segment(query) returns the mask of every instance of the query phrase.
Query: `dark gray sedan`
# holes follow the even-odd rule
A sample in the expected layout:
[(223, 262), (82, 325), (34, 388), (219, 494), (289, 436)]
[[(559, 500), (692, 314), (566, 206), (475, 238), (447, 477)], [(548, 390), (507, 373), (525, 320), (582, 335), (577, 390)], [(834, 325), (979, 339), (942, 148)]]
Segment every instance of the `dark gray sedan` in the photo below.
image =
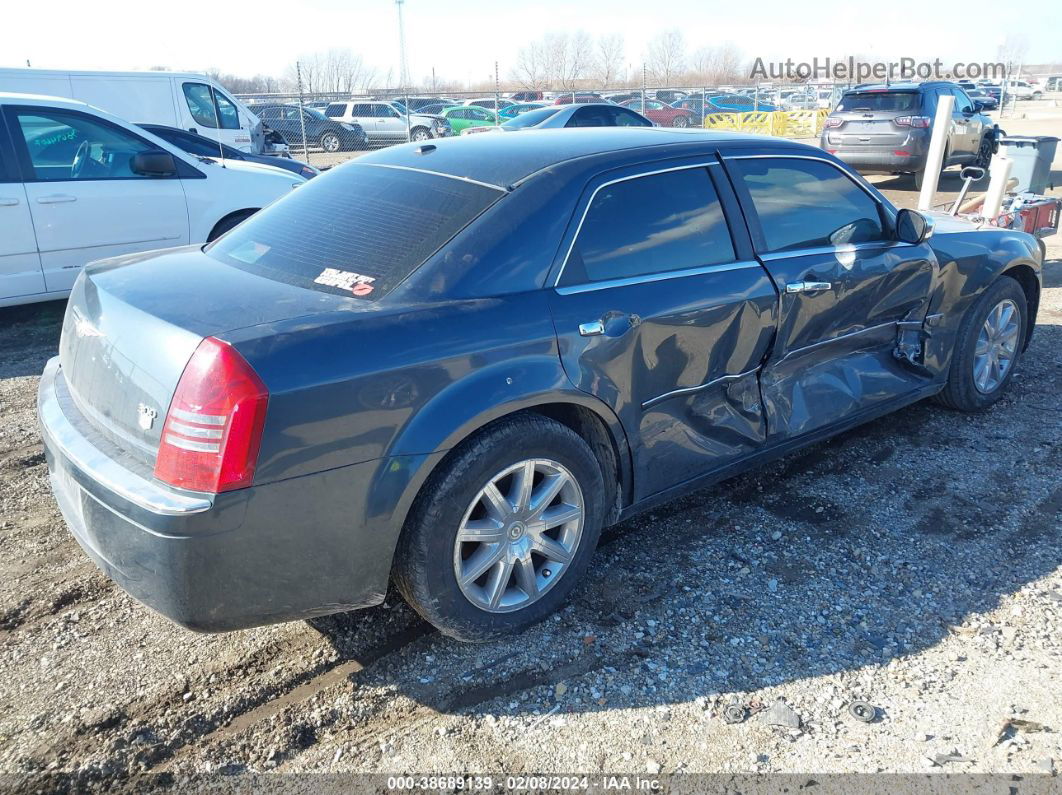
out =
[(41, 381), (38, 410), (54, 492), (71, 530), (90, 557), (135, 597), (188, 628), (217, 632), (381, 603), (391, 578), (422, 616), (455, 638), (478, 641), (521, 629), (557, 610), (584, 576), (603, 526), (929, 396), (957, 410), (981, 410), (998, 400), (1013, 376), (1033, 330), (1041, 285), (1042, 246), (1031, 236), (897, 209), (839, 160), (817, 149), (778, 139), (629, 128), (486, 135), (393, 147), (355, 160), (312, 180), (209, 245), (111, 259), (85, 268), (70, 297), (59, 351)]

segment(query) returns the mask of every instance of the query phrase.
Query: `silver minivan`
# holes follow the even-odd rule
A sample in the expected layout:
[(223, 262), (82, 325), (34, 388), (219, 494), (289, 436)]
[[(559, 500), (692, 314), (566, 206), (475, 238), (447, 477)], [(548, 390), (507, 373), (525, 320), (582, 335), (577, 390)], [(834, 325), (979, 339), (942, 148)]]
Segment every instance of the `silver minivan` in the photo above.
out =
[(400, 110), (389, 102), (365, 100), (331, 102), (325, 109), (325, 115), (338, 121), (360, 124), (371, 144), (384, 145), (408, 141), (420, 141), (452, 135), (452, 131), (448, 122), (443, 117), (413, 113), (407, 118)]

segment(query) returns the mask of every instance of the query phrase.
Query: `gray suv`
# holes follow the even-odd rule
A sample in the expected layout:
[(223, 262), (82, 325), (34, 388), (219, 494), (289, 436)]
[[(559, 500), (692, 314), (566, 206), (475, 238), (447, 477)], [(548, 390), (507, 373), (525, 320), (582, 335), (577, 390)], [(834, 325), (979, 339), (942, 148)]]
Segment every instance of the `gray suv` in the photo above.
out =
[(995, 149), (996, 130), (991, 119), (982, 113), (983, 104), (969, 98), (960, 86), (949, 81), (920, 83), (869, 84), (859, 86), (845, 93), (834, 110), (827, 117), (821, 137), (821, 147), (845, 161), (862, 173), (913, 174), (915, 187), (920, 189), (924, 178), (926, 160), (939, 96), (950, 95), (955, 98), (952, 123), (946, 146), (944, 166), (987, 165)]

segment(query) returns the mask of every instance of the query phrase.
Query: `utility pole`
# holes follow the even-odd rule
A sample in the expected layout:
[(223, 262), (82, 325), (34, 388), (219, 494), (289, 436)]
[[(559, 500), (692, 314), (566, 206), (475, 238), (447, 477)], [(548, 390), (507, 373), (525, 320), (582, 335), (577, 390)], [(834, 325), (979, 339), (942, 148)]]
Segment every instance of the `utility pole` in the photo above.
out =
[(641, 110), (644, 115), (646, 108), (646, 67), (643, 62), (642, 73), (641, 102)]
[(303, 154), (307, 163), (309, 163), (308, 146), (305, 127), (305, 113), (303, 107), (304, 103), (303, 90), (303, 86), (301, 76), (301, 65), (299, 61), (296, 61), (297, 84), (299, 96), (300, 123), (303, 146)]
[(494, 67), (495, 95), (495, 127), (500, 124), (499, 108), (500, 102), (500, 84), (499, 77), (498, 62), (495, 60)]
[(400, 88), (404, 93), (404, 102), (407, 131), (407, 142), (411, 139), (410, 127), (411, 123), (409, 108), (408, 86), (409, 80), (405, 40), (403, 10), (404, 0), (395, 0), (398, 19), (400, 67)]

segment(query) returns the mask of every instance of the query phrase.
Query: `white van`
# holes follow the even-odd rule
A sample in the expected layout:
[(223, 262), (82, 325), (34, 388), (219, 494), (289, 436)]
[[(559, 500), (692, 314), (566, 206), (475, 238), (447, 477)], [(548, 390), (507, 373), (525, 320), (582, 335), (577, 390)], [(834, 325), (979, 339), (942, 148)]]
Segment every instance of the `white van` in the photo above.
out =
[(290, 171), (243, 161), (196, 158), (139, 127), (83, 103), (64, 98), (0, 93), (0, 307), (66, 297), (81, 269), (90, 261), (151, 250), (206, 242), (217, 238), (259, 209), (288, 194), (306, 180)]
[(263, 152), (264, 138), (261, 121), (244, 105), (234, 98), (215, 81), (206, 75), (154, 71), (142, 72), (69, 71), (20, 68), (0, 68), (0, 92), (20, 93), (63, 97), (82, 101), (135, 124), (160, 124), (192, 131), (249, 153)]

